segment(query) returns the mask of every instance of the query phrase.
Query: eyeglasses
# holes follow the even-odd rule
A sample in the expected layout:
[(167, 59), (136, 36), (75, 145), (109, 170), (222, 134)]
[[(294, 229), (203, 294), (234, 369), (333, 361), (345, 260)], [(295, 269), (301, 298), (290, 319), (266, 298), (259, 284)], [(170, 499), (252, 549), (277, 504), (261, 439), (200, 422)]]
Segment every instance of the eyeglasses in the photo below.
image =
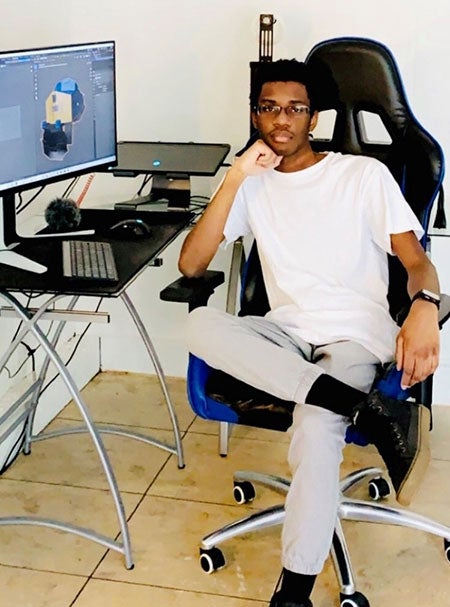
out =
[(255, 110), (258, 115), (277, 117), (280, 115), (282, 110), (284, 110), (287, 116), (294, 118), (310, 114), (310, 108), (303, 104), (292, 104), (285, 107), (282, 107), (278, 105), (266, 104), (261, 104), (254, 107)]

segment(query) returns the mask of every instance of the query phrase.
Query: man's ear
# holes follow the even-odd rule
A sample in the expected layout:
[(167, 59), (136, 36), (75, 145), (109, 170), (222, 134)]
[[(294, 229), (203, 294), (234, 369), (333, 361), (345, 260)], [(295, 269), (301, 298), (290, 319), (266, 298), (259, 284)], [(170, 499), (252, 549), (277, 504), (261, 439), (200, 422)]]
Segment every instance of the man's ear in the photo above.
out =
[(251, 118), (252, 124), (255, 129), (259, 130), (257, 120), (257, 116), (256, 112), (252, 111), (251, 114)]
[(318, 122), (319, 113), (316, 110), (311, 117), (310, 121), (310, 125), (309, 129), (311, 133), (315, 128)]

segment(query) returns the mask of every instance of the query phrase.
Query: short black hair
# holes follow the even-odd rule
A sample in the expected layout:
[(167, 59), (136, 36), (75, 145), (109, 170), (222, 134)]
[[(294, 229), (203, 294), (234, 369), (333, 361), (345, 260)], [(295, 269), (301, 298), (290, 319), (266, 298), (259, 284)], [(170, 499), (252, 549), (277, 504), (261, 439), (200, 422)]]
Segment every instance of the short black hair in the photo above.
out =
[(296, 82), (305, 86), (309, 98), (311, 114), (317, 109), (317, 85), (314, 74), (308, 65), (295, 59), (281, 59), (274, 62), (260, 62), (256, 67), (252, 75), (252, 83), (250, 95), (250, 104), (253, 112), (257, 105), (263, 85), (268, 82), (287, 82), (291, 81)]

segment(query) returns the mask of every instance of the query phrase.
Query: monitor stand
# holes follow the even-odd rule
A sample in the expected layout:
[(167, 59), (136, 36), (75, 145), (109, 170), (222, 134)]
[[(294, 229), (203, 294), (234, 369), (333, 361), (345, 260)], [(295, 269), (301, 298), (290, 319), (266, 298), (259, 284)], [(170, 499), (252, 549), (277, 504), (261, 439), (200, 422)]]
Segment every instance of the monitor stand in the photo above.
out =
[(13, 250), (19, 243), (17, 242), (18, 236), (16, 232), (16, 224), (15, 201), (14, 194), (5, 194), (0, 200), (0, 264), (4, 264), (36, 273), (43, 273), (47, 271), (47, 267), (24, 256), (14, 252)]
[(146, 196), (137, 197), (133, 199), (115, 204), (115, 209), (132, 209), (141, 205), (162, 202), (167, 202), (167, 210), (188, 210), (190, 205), (191, 190), (190, 185), (190, 178), (189, 174), (173, 173), (166, 174), (155, 174), (152, 178), (152, 185), (150, 194)]

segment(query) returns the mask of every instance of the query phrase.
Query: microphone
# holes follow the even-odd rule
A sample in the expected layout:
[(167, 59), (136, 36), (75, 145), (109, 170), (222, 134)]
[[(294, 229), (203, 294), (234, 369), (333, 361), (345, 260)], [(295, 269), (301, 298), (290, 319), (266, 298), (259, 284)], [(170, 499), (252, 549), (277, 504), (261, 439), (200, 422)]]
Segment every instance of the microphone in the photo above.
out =
[(57, 233), (66, 232), (77, 229), (81, 222), (81, 213), (75, 202), (71, 199), (65, 199), (57, 197), (48, 204), (45, 213), (45, 219), (49, 227)]

